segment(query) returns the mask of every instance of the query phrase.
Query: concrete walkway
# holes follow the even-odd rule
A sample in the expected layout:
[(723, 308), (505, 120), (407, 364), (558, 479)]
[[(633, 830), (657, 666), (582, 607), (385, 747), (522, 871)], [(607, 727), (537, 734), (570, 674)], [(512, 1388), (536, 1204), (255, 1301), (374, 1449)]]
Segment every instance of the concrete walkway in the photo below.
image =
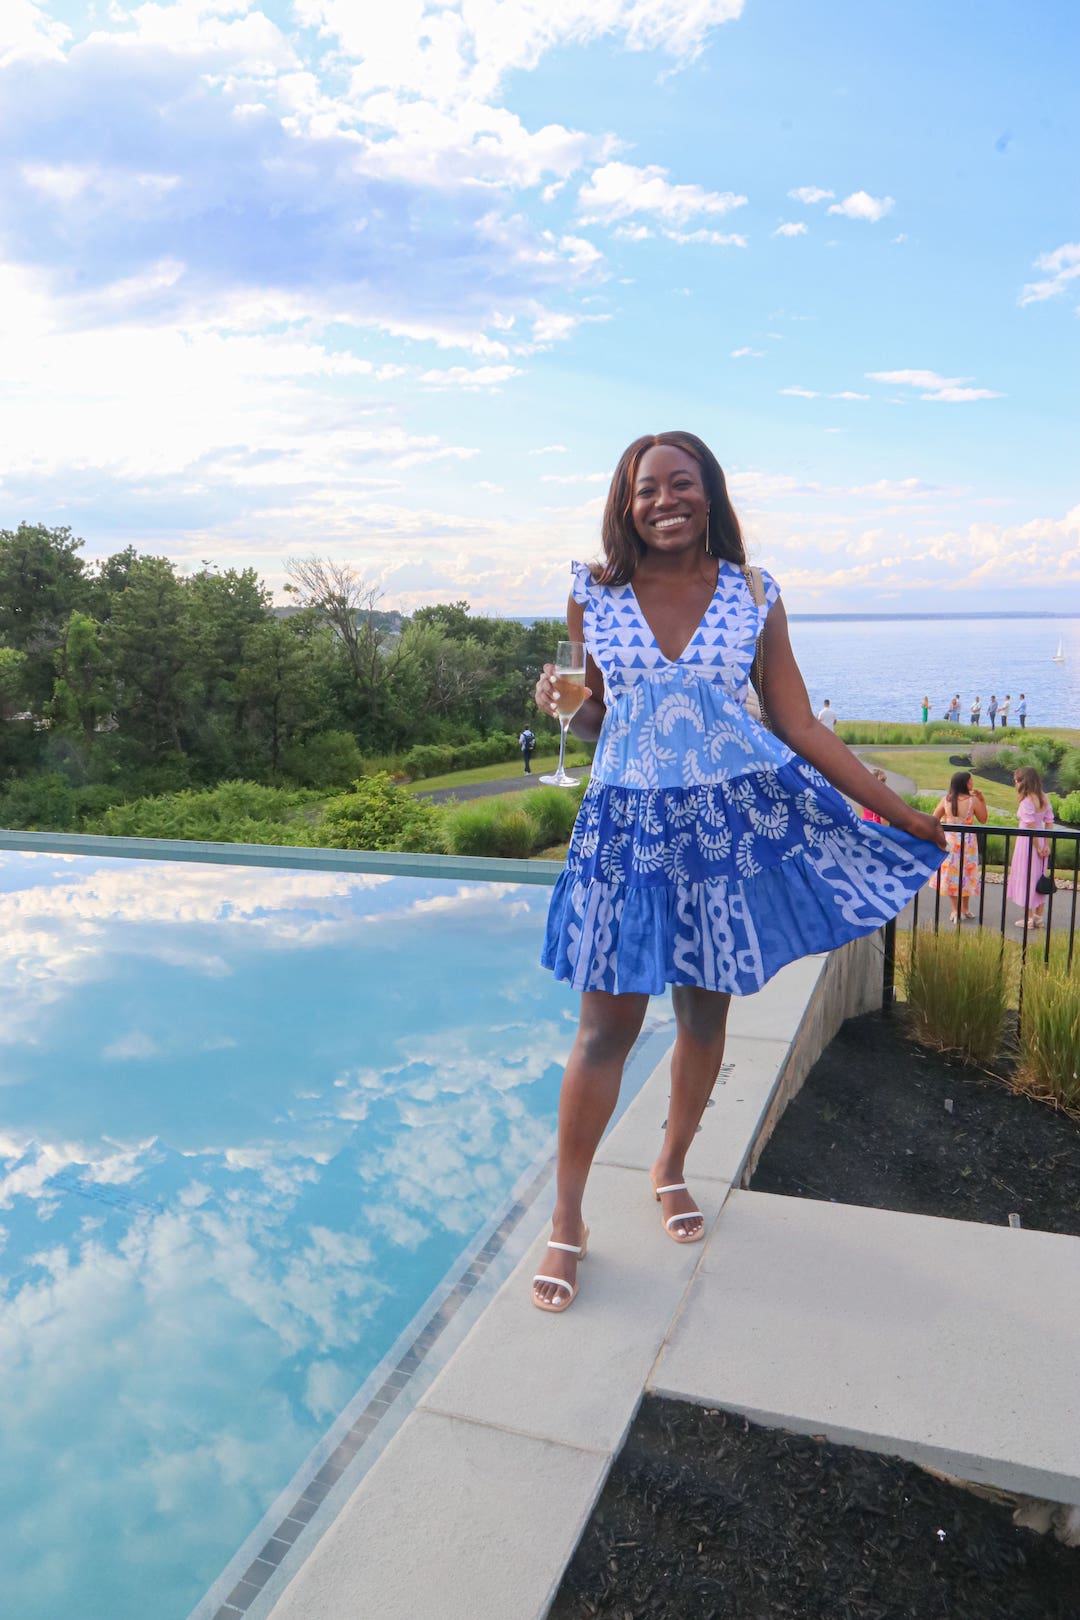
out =
[[(335, 1521), (298, 1526), (295, 1550), (244, 1613), (276, 1620), (403, 1620), (430, 1614), (446, 1620), (539, 1620), (543, 1618), (645, 1391), (745, 1412), (758, 1420), (932, 1464), (952, 1474), (1063, 1502), (1080, 1503), (1080, 1355), (1080, 1239), (786, 1198), (740, 1190), (773, 1124), (842, 1019), (874, 1003), (880, 992), (880, 941), (872, 938), (828, 957), (794, 963), (758, 996), (733, 1005), (728, 1060), (686, 1168), (706, 1219), (706, 1242), (680, 1247), (665, 1239), (647, 1181), (666, 1113), (668, 1066), (663, 1061), (601, 1147), (587, 1198), (592, 1237), (576, 1303), (563, 1317), (542, 1316), (529, 1303), (529, 1280), (541, 1263), (548, 1227), (539, 1219), (529, 1251), (372, 1468), (358, 1456)], [(216, 1620), (237, 1615), (226, 1603)]]

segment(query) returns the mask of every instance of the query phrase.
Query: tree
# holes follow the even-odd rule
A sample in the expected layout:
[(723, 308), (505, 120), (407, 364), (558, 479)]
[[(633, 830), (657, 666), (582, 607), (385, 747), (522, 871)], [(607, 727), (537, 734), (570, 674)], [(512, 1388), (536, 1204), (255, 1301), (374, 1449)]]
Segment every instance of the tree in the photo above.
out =
[(66, 527), (53, 528), (21, 522), (16, 530), (0, 530), (0, 642), (27, 655), (25, 679), (31, 706), (41, 708), (51, 695), (55, 673), (54, 655), (62, 642), (71, 611), (86, 606), (90, 589), (82, 560), (77, 554), (84, 543)]
[(285, 588), (322, 623), (328, 626), (342, 648), (353, 683), (353, 719), (363, 747), (376, 750), (393, 740), (388, 724), (389, 686), (401, 657), (400, 639), (388, 634), (387, 615), (378, 612), (376, 606), (382, 595), (380, 588), (367, 584), (348, 566), (313, 556), (305, 559), (290, 559), (285, 568), (291, 584)]
[(76, 610), (71, 614), (64, 643), (55, 656), (58, 674), (49, 708), (49, 714), (55, 729), (74, 738), (79, 745), (84, 767), (88, 763), (98, 725), (111, 714), (114, 700), (114, 685), (110, 668), (101, 646), (101, 626), (87, 615)]
[(311, 620), (308, 616), (286, 619), (269, 618), (249, 628), (244, 639), (242, 664), (237, 675), (237, 696), (242, 704), (245, 726), (251, 728), (266, 747), (272, 772), (279, 773), (283, 751), (306, 732), (319, 727), (325, 715), (316, 661), (311, 644)]
[(171, 563), (165, 558), (141, 557), (131, 570), (126, 587), (115, 600), (103, 647), (110, 661), (117, 681), (116, 715), (121, 735), (143, 761), (157, 762), (168, 752), (183, 752), (198, 685), (191, 672), (194, 635), (183, 588)]

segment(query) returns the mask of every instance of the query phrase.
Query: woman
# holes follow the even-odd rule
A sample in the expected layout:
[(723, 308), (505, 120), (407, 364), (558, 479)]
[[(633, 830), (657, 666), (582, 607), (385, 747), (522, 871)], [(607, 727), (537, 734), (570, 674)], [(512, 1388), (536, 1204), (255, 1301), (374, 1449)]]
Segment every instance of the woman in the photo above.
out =
[[(980, 889), (980, 865), (976, 833), (949, 830), (947, 834), (948, 859), (931, 880), (940, 892), (946, 892), (951, 903), (951, 923), (957, 926), (960, 920), (975, 920), (969, 905)], [(973, 828), (976, 821), (985, 825), (987, 812), (984, 794), (975, 787), (970, 773), (960, 769), (952, 775), (949, 788), (931, 814), (941, 822), (959, 823), (962, 828)]]
[[(642, 1024), (649, 996), (671, 986), (677, 1028), (667, 1126), (651, 1176), (664, 1230), (677, 1243), (698, 1241), (705, 1224), (683, 1179), (684, 1159), (720, 1069), (730, 995), (754, 992), (786, 962), (872, 932), (901, 909), (939, 864), (946, 843), (939, 822), (912, 809), (867, 772), (838, 736), (816, 721), (791, 650), (777, 584), (762, 574), (760, 602), (744, 573), (745, 552), (720, 465), (701, 440), (687, 433), (666, 433), (635, 440), (621, 457), (612, 481), (602, 524), (604, 562), (594, 569), (575, 563), (567, 616), (569, 637), (587, 645), (587, 698), (572, 722), (576, 735), (599, 743), (566, 863), (552, 896), (542, 961), (582, 993), (579, 1029), (564, 1077), (559, 1116), (558, 1187), (551, 1245), (533, 1285), (532, 1302), (545, 1311), (564, 1311), (576, 1296), (576, 1268), (588, 1242), (581, 1201), (595, 1151), (617, 1100), (623, 1065)], [(758, 687), (772, 732), (746, 712), (747, 685), (760, 632), (764, 673)], [(889, 818), (890, 827), (861, 825), (836, 788)], [(554, 713), (557, 682), (549, 664), (534, 691), (539, 708)]]
[(928, 695), (924, 695), (921, 705), (921, 721), (923, 725), (927, 724), (929, 718), (930, 702)]
[[(1036, 886), (1046, 869), (1051, 846), (1045, 838), (1020, 838), (1017, 842), (1010, 866), (1007, 888), (1008, 897), (1024, 910), (1029, 928), (1040, 928), (1046, 898), (1036, 892)], [(1018, 824), (1023, 829), (1042, 828), (1048, 830), (1053, 827), (1054, 817), (1044, 791), (1038, 771), (1031, 767), (1022, 767), (1013, 773), (1018, 799)], [(1015, 927), (1025, 928), (1025, 914), (1015, 920)]]
[[(877, 812), (863, 805), (861, 813), (862, 820), (881, 825), (888, 825), (887, 820)], [(887, 775), (882, 769), (873, 769), (870, 774), (882, 783), (887, 783)]]

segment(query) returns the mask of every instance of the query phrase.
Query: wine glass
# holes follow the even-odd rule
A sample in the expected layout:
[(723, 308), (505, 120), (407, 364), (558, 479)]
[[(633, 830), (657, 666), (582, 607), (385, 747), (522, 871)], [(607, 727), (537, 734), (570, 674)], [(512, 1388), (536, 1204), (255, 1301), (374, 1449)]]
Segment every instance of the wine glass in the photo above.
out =
[(564, 787), (579, 785), (578, 779), (564, 770), (566, 739), (570, 720), (585, 700), (585, 645), (580, 642), (560, 642), (557, 648), (553, 689), (561, 731), (558, 767), (555, 773), (539, 777), (542, 783)]

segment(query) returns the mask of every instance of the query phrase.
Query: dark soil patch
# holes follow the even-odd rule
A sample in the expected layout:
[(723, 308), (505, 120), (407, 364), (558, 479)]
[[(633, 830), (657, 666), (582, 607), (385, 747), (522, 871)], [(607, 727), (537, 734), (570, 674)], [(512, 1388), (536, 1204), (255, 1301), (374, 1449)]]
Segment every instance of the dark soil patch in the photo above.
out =
[(765, 1148), (752, 1179), (753, 1190), (1003, 1225), (1011, 1213), (1019, 1214), (1023, 1227), (1080, 1236), (1080, 1124), (1050, 1106), (1010, 1091), (999, 1081), (968, 1068), (948, 1056), (919, 1047), (905, 1037), (903, 1010), (888, 1018), (877, 1012), (847, 1021), (811, 1071), (801, 1091), (789, 1105)]
[(1080, 1620), (1080, 1552), (1012, 1524), (1009, 1509), (932, 1478), (914, 1465), (749, 1424), (743, 1418), (649, 1397), (643, 1405), (550, 1611), (550, 1620), (611, 1617), (615, 1620)]

